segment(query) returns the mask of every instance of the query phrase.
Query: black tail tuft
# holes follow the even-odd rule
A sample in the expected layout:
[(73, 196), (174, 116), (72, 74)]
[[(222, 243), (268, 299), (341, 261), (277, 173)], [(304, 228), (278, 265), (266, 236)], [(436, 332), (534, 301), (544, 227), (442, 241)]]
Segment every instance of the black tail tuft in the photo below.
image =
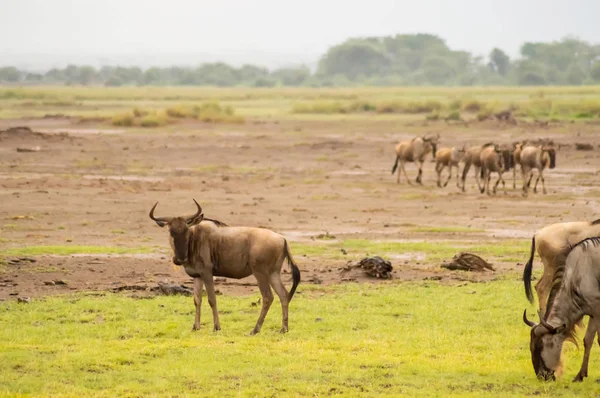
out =
[(292, 274), (293, 283), (290, 291), (288, 295), (288, 299), (290, 302), (300, 282), (301, 278), (301, 274), (299, 269), (295, 263), (291, 254), (287, 240), (284, 240), (284, 245), (285, 255), (291, 268)]
[(391, 173), (393, 175), (395, 172), (397, 168), (399, 160), (399, 157), (397, 156)]
[(532, 239), (531, 252), (530, 257), (528, 261), (525, 266), (523, 274), (523, 278), (525, 289), (526, 296), (530, 303), (533, 303), (533, 297), (531, 283), (532, 270), (535, 251), (535, 234)]

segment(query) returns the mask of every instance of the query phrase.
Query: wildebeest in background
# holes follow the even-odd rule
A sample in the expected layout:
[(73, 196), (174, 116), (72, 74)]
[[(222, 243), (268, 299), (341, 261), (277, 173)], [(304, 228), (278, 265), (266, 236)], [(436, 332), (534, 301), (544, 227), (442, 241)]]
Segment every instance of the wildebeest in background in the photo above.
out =
[(481, 177), (483, 181), (483, 187), (479, 188), (481, 193), (485, 192), (490, 196), (490, 191), (489, 186), (491, 178), (491, 173), (495, 172), (498, 173), (498, 179), (494, 185), (492, 193), (496, 194), (498, 184), (502, 181), (504, 192), (506, 195), (505, 182), (503, 178), (503, 173), (511, 167), (512, 161), (512, 155), (507, 149), (502, 149), (497, 145), (492, 146), (488, 146), (483, 149), (480, 154), (481, 172)]
[(476, 183), (480, 192), (482, 189), (480, 182), (481, 161), (480, 156), (481, 152), (484, 148), (495, 145), (492, 143), (487, 143), (479, 146), (473, 146), (466, 150), (463, 160), (464, 165), (461, 179), (462, 181), (462, 191), (465, 192), (465, 187), (466, 179), (468, 172), (472, 166), (474, 167)]
[(585, 351), (581, 369), (573, 381), (582, 381), (587, 375), (589, 357), (595, 334), (599, 332), (596, 320), (600, 318), (600, 247), (600, 237), (592, 237), (582, 241), (564, 251), (557, 259), (556, 268), (545, 314), (540, 313), (540, 324), (527, 320), (526, 310), (523, 314), (523, 321), (531, 327), (530, 338), (530, 348), (533, 367), (538, 378), (545, 380), (555, 380), (555, 374), (560, 374), (562, 370), (561, 352), (564, 341), (568, 339), (574, 341), (574, 334), (575, 326), (582, 320), (583, 316), (588, 315), (590, 320), (584, 341)]
[(435, 137), (426, 137), (428, 136), (414, 138), (410, 141), (403, 141), (397, 144), (395, 148), (395, 151), (397, 155), (392, 171), (392, 176), (400, 165), (398, 172), (397, 181), (398, 184), (400, 181), (400, 174), (403, 172), (409, 184), (412, 184), (408, 176), (404, 167), (404, 162), (411, 162), (418, 163), (418, 175), (416, 178), (416, 183), (422, 184), (422, 169), (425, 158), (429, 153), (432, 153), (434, 158), (436, 157), (437, 143), (439, 138), (439, 134)]
[[(194, 200), (198, 210), (194, 215), (185, 217), (153, 217), (158, 201), (152, 208), (148, 216), (161, 227), (168, 226), (174, 264), (184, 267), (186, 273), (194, 279), (194, 301), (196, 309), (193, 331), (200, 329), (200, 314), (203, 285), (206, 286), (208, 300), (212, 310), (215, 331), (220, 330), (213, 276), (240, 279), (254, 274), (262, 296), (262, 308), (257, 322), (251, 334), (255, 334), (259, 332), (273, 300), (271, 286), (279, 297), (282, 308), (282, 333), (288, 332), (288, 306), (300, 281), (300, 272), (292, 257), (287, 240), (282, 236), (268, 229), (247, 227), (230, 227), (215, 220), (204, 219), (200, 205)], [(293, 281), (289, 294), (281, 281), (281, 267), (286, 258), (291, 268)]]
[(543, 193), (547, 194), (543, 172), (545, 168), (553, 169), (556, 165), (556, 150), (551, 146), (544, 145), (542, 146), (532, 146), (524, 147), (521, 151), (520, 160), (523, 182), (523, 196), (527, 196), (532, 177), (533, 177), (533, 169), (538, 169), (538, 176), (535, 182), (533, 191), (537, 194), (537, 185), (540, 179), (542, 180)]
[[(455, 147), (451, 148), (440, 148), (435, 154), (436, 164), (435, 168), (437, 175), (437, 187), (446, 187), (448, 184), (452, 176), (452, 171), (453, 167), (456, 167), (456, 178), (457, 186), (460, 190), (459, 164), (465, 154), (466, 150), (464, 146), (460, 149)], [(441, 173), (447, 166), (449, 170), (448, 178), (442, 186), (441, 181)]]

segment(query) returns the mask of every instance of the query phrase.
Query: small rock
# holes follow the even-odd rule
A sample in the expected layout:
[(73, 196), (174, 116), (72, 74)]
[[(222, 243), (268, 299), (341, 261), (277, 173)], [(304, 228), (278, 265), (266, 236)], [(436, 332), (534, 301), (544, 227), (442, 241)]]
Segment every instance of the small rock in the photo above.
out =
[(19, 147), (17, 148), (17, 152), (38, 152), (42, 149), (41, 148), (40, 146), (37, 146), (33, 147)]
[(29, 297), (18, 297), (17, 300), (18, 303), (29, 303), (31, 302), (31, 298)]
[(64, 280), (56, 280), (54, 281), (55, 285), (68, 285), (68, 282)]
[(48, 286), (54, 286), (57, 284), (53, 281), (44, 281), (44, 284)]

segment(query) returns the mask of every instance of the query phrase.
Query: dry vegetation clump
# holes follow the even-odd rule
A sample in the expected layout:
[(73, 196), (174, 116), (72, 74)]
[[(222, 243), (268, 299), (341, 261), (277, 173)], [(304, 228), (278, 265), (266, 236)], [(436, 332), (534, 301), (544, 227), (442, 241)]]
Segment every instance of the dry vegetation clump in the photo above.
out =
[(193, 119), (208, 123), (227, 123), (238, 124), (244, 122), (244, 118), (235, 114), (234, 109), (230, 106), (222, 106), (216, 102), (211, 102), (198, 105), (182, 105), (172, 106), (164, 109), (152, 110), (136, 108), (129, 112), (120, 113), (112, 118), (112, 124), (116, 126), (129, 127), (135, 126), (146, 127), (158, 127), (174, 123), (179, 119)]

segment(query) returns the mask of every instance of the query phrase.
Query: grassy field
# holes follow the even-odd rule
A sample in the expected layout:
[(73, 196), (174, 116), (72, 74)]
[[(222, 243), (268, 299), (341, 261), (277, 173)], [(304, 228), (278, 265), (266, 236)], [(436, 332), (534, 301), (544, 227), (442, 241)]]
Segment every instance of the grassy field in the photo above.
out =
[(370, 396), (391, 395), (420, 396), (597, 396), (596, 369), (590, 368), (591, 378), (580, 384), (569, 383), (579, 368), (582, 351), (566, 344), (566, 375), (556, 383), (543, 383), (536, 380), (529, 357), (528, 329), (522, 322), (520, 308), (527, 307), (520, 282), (514, 279), (482, 284), (463, 283), (449, 287), (432, 282), (349, 285), (333, 287), (303, 286), (290, 305), (290, 334), (278, 334), (281, 319), (279, 303), (275, 302), (260, 335), (252, 337), (247, 335), (256, 321), (259, 307), (252, 305), (259, 296), (218, 297), (223, 331), (213, 334), (210, 310), (204, 299), (202, 330), (192, 333), (193, 307), (191, 298), (167, 297), (139, 300), (113, 294), (85, 294), (41, 299), (28, 304), (0, 303), (0, 322), (6, 326), (0, 329), (0, 393), (4, 395), (29, 394), (36, 396), (188, 396), (311, 396), (320, 395)]
[(139, 125), (143, 127), (160, 127), (186, 115), (195, 114), (190, 108), (219, 104), (227, 108), (227, 112), (198, 115), (197, 111), (194, 117), (211, 122), (240, 123), (245, 117), (284, 118), (312, 118), (316, 115), (347, 115), (359, 114), (387, 116), (420, 114), (431, 119), (460, 114), (465, 118), (488, 114), (512, 106), (518, 116), (526, 118), (541, 118), (556, 120), (594, 119), (600, 117), (600, 86), (527, 88), (523, 87), (463, 87), (443, 88), (437, 87), (381, 88), (377, 87), (353, 88), (273, 88), (267, 89), (251, 88), (153, 87), (134, 87), (116, 88), (94, 87), (6, 87), (0, 88), (0, 118), (33, 117), (56, 114), (86, 118), (100, 118), (117, 125), (134, 125), (127, 119), (141, 110)]

